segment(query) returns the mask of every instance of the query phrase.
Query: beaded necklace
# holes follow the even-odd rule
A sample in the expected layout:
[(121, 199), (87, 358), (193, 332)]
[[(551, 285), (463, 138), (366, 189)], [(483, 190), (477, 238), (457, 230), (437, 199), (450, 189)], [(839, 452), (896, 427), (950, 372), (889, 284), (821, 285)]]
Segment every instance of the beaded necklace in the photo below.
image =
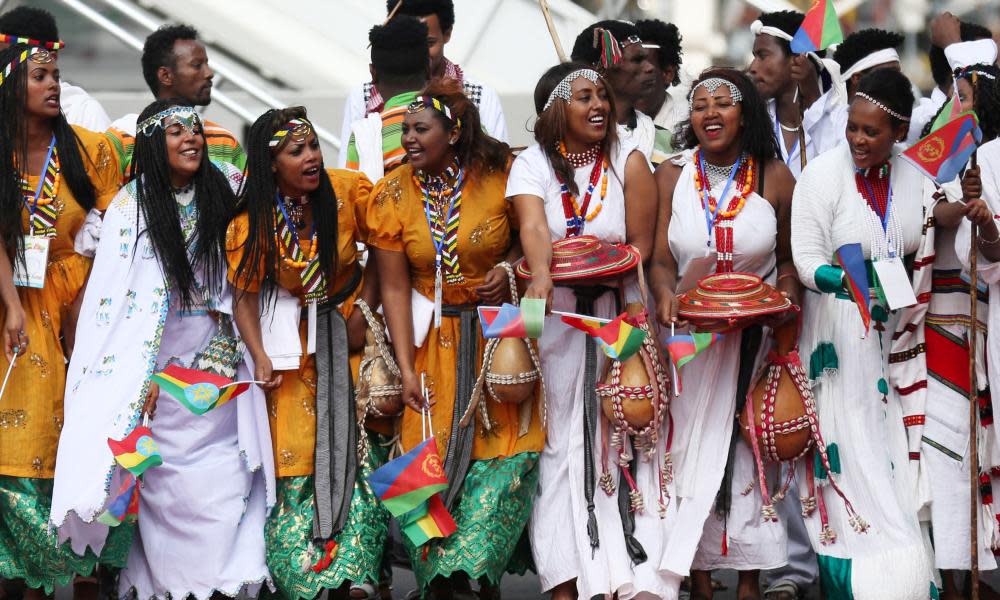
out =
[(33, 189), (26, 179), (22, 177), (21, 184), (24, 197), (24, 204), (29, 214), (29, 232), (31, 236), (47, 237), (51, 238), (57, 236), (56, 221), (58, 217), (58, 207), (54, 201), (58, 193), (59, 183), (60, 165), (55, 136), (53, 134), (38, 185)]
[(443, 288), (444, 271), (447, 271), (446, 278), (451, 285), (464, 283), (466, 278), (462, 275), (458, 257), (457, 244), (462, 194), (465, 181), (465, 172), (456, 158), (441, 176), (430, 176), (422, 171), (415, 171), (414, 180), (423, 194), (425, 214), (435, 252), (435, 276), (434, 327), (440, 327), (442, 318)]
[[(734, 240), (732, 230), (733, 219), (741, 212), (754, 187), (755, 162), (752, 156), (744, 155), (731, 167), (727, 182), (718, 199), (711, 194), (712, 183), (706, 173), (708, 164), (704, 160), (699, 149), (695, 154), (695, 187), (706, 215), (706, 224), (709, 236), (707, 244), (710, 248), (714, 236), (717, 256), (717, 272), (722, 273), (734, 271), (733, 256)], [(737, 186), (726, 210), (720, 211), (720, 201), (724, 199), (735, 180)]]
[[(566, 237), (582, 235), (586, 223), (596, 218), (603, 208), (603, 201), (607, 193), (609, 161), (607, 157), (601, 157), (599, 161), (595, 155), (593, 168), (590, 175), (587, 189), (584, 195), (582, 205), (577, 202), (577, 198), (570, 192), (567, 183), (556, 173), (556, 177), (560, 184), (560, 189), (566, 222)], [(599, 180), (601, 181), (600, 195), (597, 206), (592, 211), (588, 212), (595, 188)], [(559, 151), (570, 160), (565, 150), (565, 145), (560, 141)], [(596, 145), (594, 149), (600, 149)]]
[[(855, 169), (855, 182), (857, 191), (862, 197), (878, 222), (878, 227), (871, 226), (872, 249), (871, 254), (872, 258), (895, 257), (897, 252), (896, 244), (901, 240), (901, 234), (898, 230), (898, 224), (890, 220), (892, 201), (891, 164), (883, 163), (882, 165), (864, 170)], [(884, 253), (880, 250), (882, 245), (884, 241)]]
[(276, 193), (275, 230), (276, 245), (284, 263), (293, 268), (300, 269), (300, 276), (306, 299), (311, 300), (325, 297), (327, 292), (327, 284), (325, 275), (320, 267), (318, 256), (318, 248), (316, 226), (314, 221), (312, 228), (310, 239), (307, 243), (300, 239), (295, 228), (291, 226), (289, 218), (285, 208), (285, 200), (280, 193)]
[(596, 144), (584, 151), (579, 153), (571, 153), (567, 151), (564, 142), (559, 142), (558, 147), (559, 152), (564, 156), (573, 168), (581, 168), (590, 165), (597, 159), (600, 152), (600, 144)]

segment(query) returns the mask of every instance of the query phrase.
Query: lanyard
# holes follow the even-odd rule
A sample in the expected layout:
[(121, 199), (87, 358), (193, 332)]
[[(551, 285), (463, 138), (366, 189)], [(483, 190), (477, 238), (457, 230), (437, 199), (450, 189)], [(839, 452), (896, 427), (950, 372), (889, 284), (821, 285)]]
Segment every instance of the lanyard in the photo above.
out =
[(708, 235), (711, 240), (714, 226), (716, 222), (724, 200), (734, 180), (736, 174), (739, 170), (743, 163), (743, 156), (736, 162), (732, 168), (729, 176), (721, 195), (716, 201), (716, 206), (714, 212), (710, 205), (711, 193), (707, 175), (703, 167), (701, 154), (699, 152), (698, 159), (698, 168), (700, 172), (704, 187), (705, 194), (704, 205), (705, 217)]
[[(39, 180), (34, 195), (33, 200), (29, 205), (26, 200), (25, 203), (29, 211), (29, 224), (32, 224), (32, 218), (36, 211), (41, 194), (46, 181), (46, 177), (52, 158), (56, 143), (55, 135), (53, 133), (48, 149), (45, 161), (39, 176)], [(33, 225), (30, 225), (31, 229), (33, 230)], [(30, 232), (33, 236), (33, 231)]]
[(425, 202), (425, 215), (431, 235), (431, 240), (435, 250), (435, 267), (440, 271), (442, 258), (442, 253), (447, 235), (447, 227), (452, 217), (458, 190), (462, 184), (460, 177), (454, 188), (455, 191), (450, 195), (447, 213), (441, 223), (441, 236), (440, 241), (435, 239), (433, 222), (430, 209), (431, 203), (429, 184), (424, 188)]
[[(290, 220), (285, 208), (280, 192), (276, 192), (276, 203), (278, 208), (282, 214), (285, 225), (289, 232), (292, 239), (293, 247), (298, 248), (301, 252), (301, 247), (299, 243), (299, 238), (297, 234), (296, 228)], [(315, 234), (316, 227), (315, 218), (312, 224), (310, 238)], [(288, 252), (294, 253), (294, 248), (287, 248)]]
[[(795, 141), (790, 150), (786, 148), (786, 155), (784, 159), (785, 165), (790, 167), (793, 155), (799, 144), (799, 137), (796, 136)], [(777, 114), (777, 109), (775, 109), (774, 125), (775, 127), (775, 136), (782, 147), (786, 147), (784, 139), (779, 126), (779, 122)]]

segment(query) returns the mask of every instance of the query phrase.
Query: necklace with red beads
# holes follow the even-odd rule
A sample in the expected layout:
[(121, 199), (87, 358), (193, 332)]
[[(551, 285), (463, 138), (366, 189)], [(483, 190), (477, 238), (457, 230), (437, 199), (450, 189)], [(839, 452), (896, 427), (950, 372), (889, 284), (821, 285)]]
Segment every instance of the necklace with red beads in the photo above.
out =
[[(710, 248), (714, 237), (717, 256), (717, 272), (721, 273), (734, 271), (733, 256), (734, 241), (732, 228), (734, 219), (744, 207), (754, 185), (755, 162), (752, 156), (744, 155), (731, 167), (726, 184), (718, 198), (714, 197), (711, 190), (711, 183), (706, 174), (706, 163), (699, 149), (694, 155), (695, 171), (695, 186), (704, 211), (709, 238), (707, 243)], [(732, 183), (736, 183), (736, 189), (725, 210), (720, 211), (720, 204), (724, 199)]]
[[(556, 177), (560, 184), (560, 189), (566, 222), (566, 238), (582, 234), (586, 223), (591, 221), (598, 216), (602, 209), (604, 199), (607, 193), (609, 162), (607, 158), (596, 154), (589, 160), (593, 161), (593, 168), (589, 177), (588, 186), (581, 204), (570, 191), (567, 183), (556, 173)], [(601, 181), (600, 195), (596, 207), (590, 212), (590, 206), (598, 181)], [(559, 150), (561, 154), (573, 163), (565, 149), (565, 144), (560, 141)], [(599, 146), (593, 146), (592, 151), (599, 151)], [(583, 167), (591, 163), (585, 163), (575, 168)], [(578, 154), (578, 156), (592, 152), (588, 150), (587, 152)]]

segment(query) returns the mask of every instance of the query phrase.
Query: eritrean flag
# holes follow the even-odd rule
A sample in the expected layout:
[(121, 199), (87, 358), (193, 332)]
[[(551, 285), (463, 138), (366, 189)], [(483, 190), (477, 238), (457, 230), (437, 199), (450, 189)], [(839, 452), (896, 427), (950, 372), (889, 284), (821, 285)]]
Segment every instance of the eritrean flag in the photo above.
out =
[(136, 477), (140, 476), (148, 469), (162, 464), (162, 458), (159, 452), (158, 446), (154, 440), (150, 428), (143, 426), (136, 426), (127, 437), (120, 441), (108, 438), (107, 442), (117, 463), (127, 470)]
[(790, 43), (791, 51), (796, 54), (821, 51), (832, 45), (842, 43), (844, 36), (832, 0), (816, 0), (805, 16), (802, 24)]
[(115, 497), (109, 504), (107, 508), (96, 520), (101, 523), (111, 527), (117, 526), (127, 519), (132, 521), (138, 517), (138, 500), (139, 490), (136, 477), (130, 473), (126, 473)]
[(185, 368), (172, 364), (161, 372), (154, 374), (151, 380), (159, 385), (161, 389), (175, 398), (194, 414), (201, 415), (227, 402), (249, 389), (250, 382), (234, 382), (229, 378), (203, 371)]
[[(967, 111), (945, 122), (942, 126), (938, 127), (900, 155), (925, 175), (940, 185), (955, 179), (966, 164), (982, 139), (982, 134), (977, 117), (973, 111)], [(935, 126), (946, 113), (947, 106), (935, 122)], [(955, 98), (949, 102), (954, 103)]]
[(541, 337), (544, 323), (545, 305), (545, 300), (528, 298), (522, 300), (520, 306), (506, 303), (499, 307), (479, 306), (478, 310), (484, 338), (529, 338), (536, 339)]
[(430, 437), (410, 451), (378, 468), (368, 478), (368, 482), (385, 507), (393, 516), (398, 517), (420, 507), (430, 497), (446, 489), (448, 483), (434, 437)]
[(860, 243), (844, 244), (836, 251), (835, 259), (844, 272), (844, 283), (849, 295), (858, 307), (866, 335), (869, 330), (871, 321), (870, 300), (870, 285), (863, 252)]
[(580, 315), (562, 314), (561, 318), (563, 322), (586, 333), (595, 339), (607, 356), (613, 359), (624, 361), (640, 350), (648, 332), (640, 327), (645, 322), (645, 312), (630, 318), (626, 311), (614, 318), (610, 321)]
[(445, 506), (440, 494), (434, 494), (420, 507), (400, 518), (401, 530), (413, 545), (418, 547), (435, 538), (442, 538), (447, 537), (456, 531), (457, 527), (452, 517)]
[(688, 335), (678, 335), (670, 336), (666, 341), (665, 346), (674, 367), (675, 377), (678, 383), (678, 393), (681, 387), (680, 369), (707, 348), (724, 338), (724, 335), (718, 333), (698, 332), (693, 332)]

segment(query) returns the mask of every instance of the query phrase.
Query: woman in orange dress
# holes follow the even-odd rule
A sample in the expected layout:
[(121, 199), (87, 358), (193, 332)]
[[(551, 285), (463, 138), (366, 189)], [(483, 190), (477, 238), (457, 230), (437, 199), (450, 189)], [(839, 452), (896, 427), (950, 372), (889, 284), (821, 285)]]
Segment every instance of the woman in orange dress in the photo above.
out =
[[(17, 359), (0, 404), (0, 579), (23, 579), (28, 589), (26, 597), (37, 597), (69, 582), (75, 574), (89, 575), (98, 559), (92, 553), (79, 557), (49, 533), (49, 514), (57, 444), (62, 424), (66, 356), (61, 338), (65, 337), (67, 351), (72, 351), (72, 308), (87, 278), (91, 260), (74, 252), (74, 240), (89, 210), (105, 208), (118, 189), (110, 147), (101, 135), (69, 125), (60, 110), (57, 53), (41, 47), (18, 44), (0, 51), (0, 63), (16, 65), (0, 82), (0, 226), (5, 252), (13, 265), (35, 264), (27, 270), (32, 285), (18, 285), (16, 299), (4, 293), (3, 312), (8, 351), (0, 360), (0, 374), (6, 373), (17, 346)], [(122, 566), (129, 543), (111, 545), (104, 554)], [(13, 329), (19, 319), (22, 327)]]
[[(434, 597), (450, 598), (454, 588), (465, 588), (469, 579), (479, 579), (482, 598), (494, 595), (529, 518), (537, 480), (537, 459), (545, 441), (536, 396), (529, 424), (521, 424), (519, 406), (487, 401), (488, 424), (479, 416), (463, 428), (460, 422), (469, 405), (472, 385), (482, 368), (483, 342), (475, 311), (478, 304), (495, 305), (509, 299), (508, 264), (519, 254), (510, 207), (504, 199), (510, 149), (482, 133), (476, 108), (450, 83), (433, 83), (410, 106), (404, 119), (402, 142), (408, 160), (376, 185), (368, 211), (369, 245), (375, 249), (384, 309), (402, 376), (403, 398), (409, 408), (402, 417), (401, 446), (408, 451), (423, 442), (421, 408), (429, 405), (432, 429), (451, 486), (441, 494), (458, 528), (450, 537), (432, 540), (420, 549), (410, 546), (413, 568), (422, 592), (432, 589)], [(421, 379), (426, 382), (427, 398), (421, 392)], [(441, 303), (435, 308), (436, 290)]]

